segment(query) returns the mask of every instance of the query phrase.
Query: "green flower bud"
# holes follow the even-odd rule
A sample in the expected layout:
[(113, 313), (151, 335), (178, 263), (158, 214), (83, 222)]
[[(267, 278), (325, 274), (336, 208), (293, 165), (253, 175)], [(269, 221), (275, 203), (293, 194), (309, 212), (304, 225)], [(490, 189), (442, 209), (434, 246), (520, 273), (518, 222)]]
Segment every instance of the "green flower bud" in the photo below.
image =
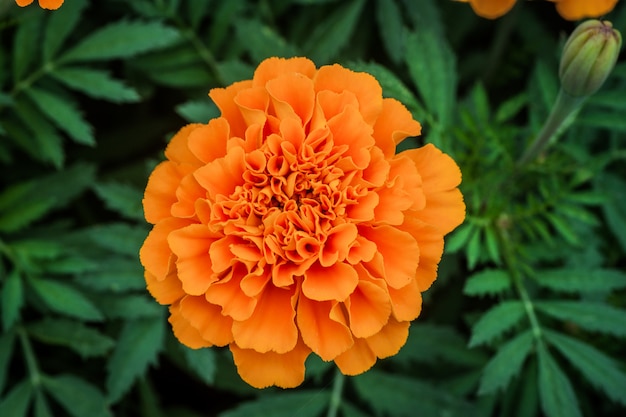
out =
[(574, 97), (582, 97), (592, 95), (601, 87), (615, 65), (621, 46), (621, 33), (613, 28), (612, 23), (608, 21), (588, 20), (578, 26), (571, 34), (564, 47), (559, 70), (559, 74), (563, 91)]

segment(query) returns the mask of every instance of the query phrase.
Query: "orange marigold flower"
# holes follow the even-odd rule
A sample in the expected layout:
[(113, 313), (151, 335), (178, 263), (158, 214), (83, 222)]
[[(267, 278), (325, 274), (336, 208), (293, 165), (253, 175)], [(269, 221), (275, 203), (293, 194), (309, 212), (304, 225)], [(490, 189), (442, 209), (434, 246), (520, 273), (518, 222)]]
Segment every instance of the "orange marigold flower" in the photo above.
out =
[(432, 145), (395, 154), (396, 145), (408, 136), (420, 135), (421, 126), (400, 102), (382, 96), (380, 84), (369, 74), (353, 72), (339, 65), (316, 67), (310, 60), (270, 58), (262, 62), (251, 79), (209, 92), (222, 114), (206, 124), (191, 124), (178, 131), (165, 151), (167, 160), (156, 167), (149, 179), (143, 201), (146, 219), (154, 225), (140, 252), (148, 289), (161, 304), (170, 305), (170, 322), (179, 341), (192, 348), (229, 345), (240, 376), (254, 387), (295, 387), (304, 380), (304, 361), (312, 351), (326, 361), (334, 361), (343, 373), (353, 375), (367, 371), (378, 359), (396, 354), (406, 341), (410, 322), (421, 313), (421, 294), (434, 282), (443, 249), (443, 237), (464, 220), (465, 205), (458, 189), (462, 174), (453, 160)]
[[(570, 20), (579, 20), (588, 17), (599, 17), (612, 11), (619, 0), (549, 0), (556, 3), (557, 12), (565, 19)], [(469, 2), (472, 8), (476, 14), (482, 17), (490, 19), (495, 19), (500, 17), (510, 11), (515, 4), (517, 0), (455, 0), (462, 2)]]
[[(55, 10), (59, 8), (60, 8), (64, 1), (65, 0), (38, 0), (40, 7), (44, 9)], [(33, 1), (34, 0), (15, 0), (18, 6), (23, 7), (30, 5)]]

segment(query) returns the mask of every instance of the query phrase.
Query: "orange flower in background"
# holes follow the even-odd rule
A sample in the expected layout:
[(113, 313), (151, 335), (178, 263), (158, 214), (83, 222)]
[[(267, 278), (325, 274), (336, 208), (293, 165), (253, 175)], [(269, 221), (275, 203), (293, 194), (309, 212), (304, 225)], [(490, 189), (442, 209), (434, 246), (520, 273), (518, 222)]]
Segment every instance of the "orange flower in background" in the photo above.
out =
[[(38, 0), (40, 7), (44, 9), (55, 10), (59, 8), (60, 8), (64, 1), (65, 0)], [(23, 7), (30, 5), (33, 1), (34, 0), (15, 0), (18, 6)]]
[(421, 126), (404, 106), (394, 99), (383, 99), (380, 84), (369, 74), (354, 72), (335, 64), (317, 69), (311, 60), (270, 58), (260, 64), (252, 79), (212, 90), (209, 95), (219, 108), (222, 115), (206, 124), (191, 124), (178, 131), (165, 151), (167, 160), (156, 167), (149, 179), (143, 202), (147, 221), (155, 225), (139, 252), (149, 292), (162, 304), (170, 305), (170, 322), (179, 341), (192, 348), (229, 345), (240, 376), (254, 387), (295, 387), (304, 380), (304, 361), (312, 351), (326, 361), (334, 361), (344, 374), (353, 375), (366, 371), (379, 359), (396, 354), (406, 341), (410, 322), (421, 313), (421, 294), (434, 282), (443, 249), (443, 237), (462, 222), (466, 211), (460, 191), (461, 172), (453, 160), (432, 145), (395, 154), (396, 145), (408, 136), (420, 135)]
[[(565, 19), (574, 21), (586, 18), (600, 17), (608, 13), (613, 10), (619, 0), (548, 0), (556, 3), (557, 12)], [(484, 18), (493, 19), (500, 17), (510, 11), (515, 4), (516, 0), (456, 0), (463, 2), (469, 2), (472, 8), (476, 14)]]
[(619, 0), (550, 0), (556, 3), (557, 12), (565, 19), (574, 21), (586, 18), (600, 17), (612, 11)]

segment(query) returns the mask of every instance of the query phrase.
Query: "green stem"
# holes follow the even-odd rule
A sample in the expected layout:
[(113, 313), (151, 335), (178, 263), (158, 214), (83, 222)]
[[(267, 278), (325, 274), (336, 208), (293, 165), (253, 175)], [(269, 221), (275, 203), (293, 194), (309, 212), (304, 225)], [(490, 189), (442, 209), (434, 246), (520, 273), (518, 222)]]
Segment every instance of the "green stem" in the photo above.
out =
[(503, 254), (505, 266), (508, 270), (513, 282), (513, 283), (525, 309), (526, 314), (530, 323), (533, 335), (537, 341), (541, 341), (542, 335), (541, 325), (540, 324), (535, 311), (533, 303), (523, 282), (523, 277), (516, 264), (513, 251), (509, 237), (505, 230), (500, 228), (498, 233), (503, 247)]
[(19, 336), (20, 341), (22, 345), (26, 363), (30, 376), (31, 382), (34, 387), (38, 387), (41, 383), (41, 375), (33, 349), (29, 339), (24, 328), (20, 327), (17, 331)]
[(333, 385), (327, 417), (336, 417), (341, 403), (342, 397), (343, 386), (346, 378), (344, 374), (337, 370), (333, 384)]
[(578, 111), (586, 97), (574, 97), (560, 90), (555, 103), (548, 118), (534, 141), (526, 150), (522, 156), (517, 162), (517, 167), (520, 167), (532, 161), (542, 152), (547, 148), (553, 138), (557, 136), (569, 123), (565, 122), (571, 122), (570, 117)]

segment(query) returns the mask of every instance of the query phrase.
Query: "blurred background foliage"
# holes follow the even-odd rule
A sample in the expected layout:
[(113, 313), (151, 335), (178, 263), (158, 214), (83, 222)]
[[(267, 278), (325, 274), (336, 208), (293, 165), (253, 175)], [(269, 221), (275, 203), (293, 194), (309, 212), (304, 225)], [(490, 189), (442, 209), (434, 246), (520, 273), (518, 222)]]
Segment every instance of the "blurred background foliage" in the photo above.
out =
[[(334, 409), (343, 417), (386, 416), (495, 416), (534, 417), (617, 416), (626, 412), (626, 134), (626, 63), (620, 61), (604, 87), (590, 99), (546, 155), (520, 168), (514, 164), (544, 122), (559, 89), (557, 69), (561, 46), (575, 24), (561, 20), (549, 1), (519, 2), (513, 11), (495, 22), (475, 17), (467, 5), (445, 0), (113, 0), (107, 1), (69, 0), (56, 12), (17, 7), (13, 1), (3, 0), (0, 7), (0, 417), (49, 416), (236, 417), (321, 416)], [(167, 312), (147, 294), (137, 252), (148, 231), (140, 204), (148, 173), (161, 158), (168, 137), (186, 122), (205, 122), (219, 113), (207, 96), (208, 89), (251, 77), (254, 67), (265, 57), (305, 55), (320, 65), (336, 62), (377, 76), (386, 95), (401, 100), (423, 124), (424, 137), (404, 141), (402, 149), (432, 142), (455, 157), (464, 174), (462, 188), (468, 208), (467, 221), (448, 238), (438, 280), (426, 294), (422, 316), (412, 325), (407, 345), (394, 357), (381, 361), (369, 372), (337, 384), (333, 367), (312, 356), (307, 362), (307, 382), (297, 390), (255, 390), (240, 382), (227, 349), (188, 350), (175, 340), (166, 322)], [(626, 30), (626, 7), (621, 3), (608, 17), (620, 31)]]

